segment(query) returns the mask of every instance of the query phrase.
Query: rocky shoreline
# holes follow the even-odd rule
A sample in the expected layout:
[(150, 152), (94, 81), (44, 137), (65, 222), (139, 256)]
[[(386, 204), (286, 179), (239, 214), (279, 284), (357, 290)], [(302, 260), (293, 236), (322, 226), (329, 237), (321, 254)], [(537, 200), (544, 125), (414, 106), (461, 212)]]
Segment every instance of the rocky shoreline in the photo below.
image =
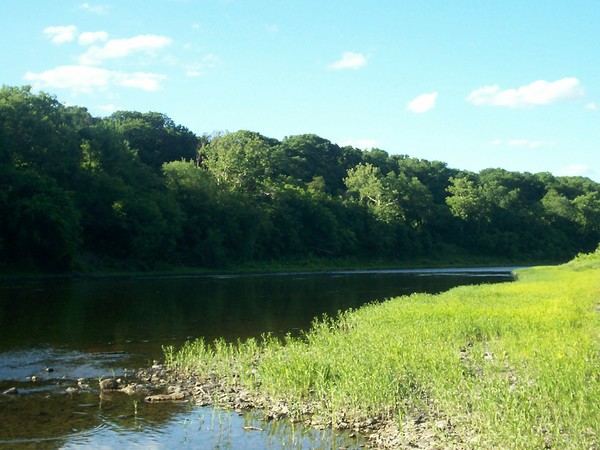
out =
[[(335, 419), (317, 415), (318, 405), (307, 402), (300, 404), (289, 404), (285, 399), (277, 399), (251, 391), (230, 379), (225, 380), (213, 374), (203, 375), (186, 373), (169, 368), (155, 362), (151, 367), (138, 370), (120, 377), (111, 377), (98, 380), (98, 388), (94, 388), (92, 380), (79, 379), (76, 386), (68, 386), (63, 392), (70, 394), (95, 390), (99, 388), (100, 396), (119, 393), (140, 396), (148, 403), (175, 402), (189, 402), (199, 406), (209, 406), (241, 413), (252, 410), (262, 412), (265, 420), (287, 420), (320, 430), (331, 428), (348, 432), (349, 437), (361, 437), (366, 447), (385, 449), (467, 449), (477, 445), (477, 433), (466, 433), (449, 418), (434, 416), (429, 412), (421, 411), (411, 416), (403, 416), (401, 424), (395, 417), (349, 417), (342, 410)], [(0, 393), (7, 396), (17, 396), (21, 393), (15, 386)]]
[[(400, 428), (398, 419), (378, 417), (366, 417), (350, 419), (342, 412), (335, 422), (330, 418), (319, 417), (314, 413), (316, 409), (309, 401), (299, 405), (290, 405), (287, 401), (253, 393), (241, 386), (224, 381), (213, 375), (201, 376), (179, 372), (155, 363), (151, 368), (141, 369), (136, 374), (143, 386), (151, 386), (153, 392), (163, 392), (146, 396), (144, 401), (151, 402), (178, 401), (188, 401), (200, 406), (208, 406), (232, 410), (238, 413), (251, 410), (262, 410), (266, 420), (288, 420), (318, 429), (331, 428), (350, 431), (350, 436), (358, 435), (364, 437), (367, 447), (385, 449), (465, 449), (470, 447), (460, 434), (454, 423), (449, 418), (433, 417), (426, 413), (419, 414), (414, 417), (404, 417)], [(470, 444), (476, 443), (471, 439)]]

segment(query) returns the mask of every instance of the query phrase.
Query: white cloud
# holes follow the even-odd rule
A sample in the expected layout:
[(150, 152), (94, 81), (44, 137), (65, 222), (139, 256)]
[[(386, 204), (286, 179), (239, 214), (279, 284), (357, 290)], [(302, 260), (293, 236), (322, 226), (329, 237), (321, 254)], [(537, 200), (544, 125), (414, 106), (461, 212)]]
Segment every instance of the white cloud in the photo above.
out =
[(538, 105), (545, 105), (567, 100), (577, 99), (583, 96), (583, 88), (577, 78), (564, 78), (553, 82), (549, 82), (544, 80), (537, 80), (527, 85), (514, 89), (500, 90), (499, 85), (485, 86), (472, 91), (465, 100), (475, 105), (481, 105), (504, 106), (516, 108)]
[(96, 109), (103, 112), (107, 114), (110, 114), (120, 109), (119, 107), (113, 104), (106, 104), (104, 105), (100, 105), (96, 107)]
[(219, 57), (213, 54), (209, 54), (204, 56), (200, 62), (189, 64), (185, 66), (186, 70), (186, 77), (196, 77), (204, 75), (208, 72), (207, 71), (216, 67), (220, 61)]
[(507, 145), (515, 147), (537, 148), (544, 147), (550, 147), (555, 145), (554, 142), (534, 140), (520, 139), (511, 139), (507, 141)]
[(422, 94), (408, 103), (407, 110), (417, 113), (423, 113), (428, 111), (435, 107), (435, 105), (438, 93), (436, 92)]
[(380, 146), (380, 141), (373, 139), (347, 139), (339, 142), (340, 147), (350, 146), (361, 149), (375, 148)]
[(585, 104), (585, 108), (589, 110), (598, 110), (598, 107), (596, 103), (592, 102)]
[(95, 67), (76, 65), (71, 65), (67, 66), (60, 66), (40, 73), (28, 72), (25, 75), (25, 79), (34, 83), (34, 88), (50, 88), (69, 89), (74, 93), (87, 93), (97, 89), (101, 90), (105, 90), (111, 86), (120, 86), (140, 89), (146, 91), (157, 91), (160, 87), (160, 81), (166, 78), (164, 75), (158, 74), (141, 72), (129, 73), (123, 73)]
[(108, 38), (108, 33), (104, 31), (100, 31), (96, 32), (84, 32), (79, 35), (78, 41), (80, 45), (90, 45), (95, 42), (102, 41), (106, 41)]
[(57, 44), (61, 44), (67, 42), (73, 41), (77, 33), (77, 27), (73, 25), (66, 26), (54, 26), (46, 27), (43, 32), (53, 43)]
[(80, 63), (86, 65), (96, 65), (105, 60), (111, 59), (122, 58), (129, 56), (135, 53), (150, 53), (172, 44), (172, 39), (166, 36), (152, 35), (139, 35), (131, 38), (121, 39), (112, 39), (108, 41), (102, 46), (91, 46), (80, 58)]
[(525, 139), (510, 139), (505, 142), (500, 139), (495, 139), (489, 143), (496, 146), (501, 145), (506, 145), (512, 147), (529, 148), (533, 149), (543, 147), (554, 147), (557, 143), (550, 141), (531, 140)]
[(60, 66), (40, 73), (28, 72), (24, 75), (26, 80), (36, 83), (36, 87), (43, 88), (49, 87), (51, 88), (70, 89), (75, 92), (89, 92), (95, 88), (106, 89), (110, 82), (111, 72), (105, 69), (83, 66), (68, 65), (70, 66)]
[(274, 24), (267, 24), (266, 27), (267, 32), (273, 34), (277, 33), (279, 30), (279, 29), (278, 25)]
[(360, 53), (348, 52), (344, 52), (340, 59), (329, 65), (330, 68), (334, 70), (358, 69), (366, 65), (367, 59), (364, 55)]
[(114, 72), (113, 75), (113, 81), (115, 85), (140, 89), (146, 91), (156, 91), (160, 89), (160, 81), (164, 80), (167, 76), (159, 74), (143, 72), (127, 73)]
[(81, 8), (91, 13), (98, 14), (106, 14), (108, 11), (109, 7), (105, 5), (91, 5), (87, 2), (80, 5)]
[(593, 172), (591, 169), (591, 167), (585, 164), (575, 164), (569, 166), (563, 167), (559, 169), (558, 174), (564, 176), (590, 176)]

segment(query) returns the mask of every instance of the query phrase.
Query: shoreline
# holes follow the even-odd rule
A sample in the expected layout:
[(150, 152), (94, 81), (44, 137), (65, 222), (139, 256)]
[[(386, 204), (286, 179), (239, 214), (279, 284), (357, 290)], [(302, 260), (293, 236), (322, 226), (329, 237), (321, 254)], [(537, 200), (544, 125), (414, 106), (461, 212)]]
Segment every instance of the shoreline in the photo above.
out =
[(165, 365), (157, 372), (140, 373), (155, 379), (170, 393), (181, 393), (201, 404), (234, 410), (261, 409), (267, 418), (294, 420), (312, 427), (328, 427), (355, 432), (376, 448), (574, 448), (583, 443), (595, 449), (598, 437), (589, 431), (600, 426), (600, 413), (597, 402), (600, 387), (596, 380), (598, 313), (598, 251), (561, 266), (518, 269), (515, 282), (460, 287), (438, 294), (416, 294), (392, 299), (315, 321), (310, 331), (299, 337), (251, 339), (234, 345), (219, 341), (208, 344), (201, 340), (187, 343), (180, 349), (165, 347)]
[(95, 267), (82, 270), (76, 270), (65, 272), (37, 272), (0, 270), (0, 282), (25, 280), (82, 279), (108, 279), (158, 277), (163, 278), (175, 277), (257, 275), (269, 275), (315, 273), (376, 271), (395, 270), (453, 269), (507, 267), (523, 267), (555, 265), (565, 261), (545, 260), (524, 260), (478, 257), (450, 256), (446, 258), (434, 259), (419, 258), (412, 260), (383, 261), (369, 260), (364, 261), (348, 260), (311, 260), (291, 262), (284, 262), (247, 264), (230, 267), (208, 268), (180, 267), (176, 266), (145, 270), (133, 269), (112, 269), (104, 267)]
[[(350, 418), (344, 411), (340, 412), (335, 420), (317, 415), (317, 405), (306, 402), (292, 411), (287, 401), (251, 392), (240, 384), (232, 384), (215, 376), (206, 376), (169, 369), (159, 364), (147, 369), (137, 370), (136, 377), (143, 383), (147, 383), (154, 394), (145, 396), (145, 402), (156, 403), (186, 401), (200, 407), (210, 407), (240, 414), (250, 411), (260, 412), (266, 421), (286, 420), (319, 430), (329, 429), (349, 432), (349, 438), (360, 436), (365, 442), (367, 448), (391, 449), (406, 448), (433, 449), (454, 449), (467, 448), (478, 439), (460, 432), (458, 426), (450, 418), (432, 415), (424, 411), (414, 416), (405, 416), (399, 428), (397, 418), (379, 415)], [(451, 445), (447, 442), (449, 437), (453, 437)]]

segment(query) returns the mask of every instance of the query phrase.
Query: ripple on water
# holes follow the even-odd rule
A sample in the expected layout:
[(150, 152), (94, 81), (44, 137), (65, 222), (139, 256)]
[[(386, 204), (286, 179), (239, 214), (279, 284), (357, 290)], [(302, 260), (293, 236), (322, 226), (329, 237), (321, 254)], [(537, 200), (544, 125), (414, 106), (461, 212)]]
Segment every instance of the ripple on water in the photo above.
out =
[(121, 352), (102, 352), (88, 353), (51, 347), (29, 348), (12, 350), (0, 353), (0, 381), (29, 381), (33, 375), (38, 381), (75, 380), (79, 378), (96, 378), (110, 374), (122, 375), (122, 367), (131, 356)]

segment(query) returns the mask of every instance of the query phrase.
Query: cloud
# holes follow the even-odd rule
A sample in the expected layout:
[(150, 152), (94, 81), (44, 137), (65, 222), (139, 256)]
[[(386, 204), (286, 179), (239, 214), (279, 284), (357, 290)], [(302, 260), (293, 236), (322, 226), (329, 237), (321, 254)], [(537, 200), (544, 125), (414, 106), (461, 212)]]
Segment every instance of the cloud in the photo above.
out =
[(544, 147), (550, 147), (555, 145), (555, 142), (543, 141), (534, 140), (520, 139), (511, 139), (507, 141), (507, 145), (515, 147), (537, 148)]
[(558, 174), (562, 176), (588, 176), (594, 173), (591, 167), (585, 164), (573, 164), (575, 165), (570, 165), (562, 168), (558, 170)]
[(544, 80), (538, 80), (524, 86), (514, 89), (501, 90), (498, 85), (486, 86), (477, 89), (473, 91), (467, 96), (466, 100), (471, 103), (478, 106), (482, 105), (501, 106), (516, 108), (539, 105), (545, 105), (579, 98), (583, 96), (583, 88), (580, 84), (579, 80), (575, 78), (564, 78), (553, 82), (549, 82)]
[(107, 104), (103, 105), (100, 105), (96, 107), (96, 109), (103, 112), (103, 113), (110, 114), (120, 109), (117, 105), (111, 104)]
[(160, 87), (160, 81), (166, 78), (164, 75), (144, 72), (127, 73), (112, 71), (106, 69), (94, 67), (78, 65), (69, 65), (67, 66), (60, 66), (40, 73), (28, 72), (25, 75), (25, 80), (33, 82), (35, 88), (50, 88), (69, 89), (74, 93), (89, 93), (96, 89), (105, 90), (112, 86), (119, 86), (140, 89), (146, 91), (157, 91)]
[(57, 44), (61, 44), (67, 42), (73, 41), (77, 33), (77, 27), (73, 25), (66, 26), (54, 26), (46, 27), (43, 32), (53, 43)]
[(104, 31), (99, 31), (97, 32), (84, 32), (79, 35), (78, 41), (80, 45), (90, 45), (98, 41), (106, 41), (108, 38), (108, 33)]
[(367, 59), (364, 55), (360, 53), (348, 52), (344, 52), (340, 59), (329, 65), (329, 69), (330, 68), (334, 70), (359, 69), (367, 64)]
[(160, 74), (143, 72), (127, 73), (113, 72), (113, 81), (115, 85), (140, 89), (146, 91), (157, 91), (160, 87), (160, 81), (164, 80), (167, 76)]
[[(554, 147), (557, 143), (550, 141), (531, 140), (525, 139), (508, 139), (505, 143), (508, 146), (512, 147), (529, 148), (533, 149), (543, 147)], [(491, 145), (500, 145), (504, 144), (503, 140), (497, 139), (490, 142)]]
[(437, 92), (423, 94), (417, 97), (408, 103), (407, 109), (415, 113), (423, 113), (428, 111), (434, 108), (438, 94)]
[(589, 110), (598, 110), (598, 107), (596, 103), (592, 102), (585, 104), (585, 108)]
[(196, 77), (204, 75), (208, 72), (207, 71), (216, 67), (220, 61), (219, 57), (213, 54), (209, 54), (204, 56), (200, 62), (189, 64), (185, 66), (186, 70), (186, 77)]
[(266, 26), (266, 31), (269, 33), (273, 34), (278, 33), (279, 29), (278, 25), (274, 24), (269, 24), (267, 25)]
[(172, 39), (166, 36), (152, 35), (139, 35), (131, 38), (121, 39), (112, 39), (108, 41), (102, 46), (91, 46), (80, 58), (80, 63), (86, 65), (96, 65), (101, 63), (106, 60), (111, 59), (123, 58), (136, 53), (150, 53), (172, 44)]
[(87, 2), (82, 4), (79, 7), (91, 13), (96, 14), (104, 14), (108, 13), (109, 6), (103, 5), (91, 5)]
[(339, 142), (340, 147), (350, 146), (356, 148), (362, 149), (375, 148), (380, 145), (380, 141), (373, 139), (347, 139)]

